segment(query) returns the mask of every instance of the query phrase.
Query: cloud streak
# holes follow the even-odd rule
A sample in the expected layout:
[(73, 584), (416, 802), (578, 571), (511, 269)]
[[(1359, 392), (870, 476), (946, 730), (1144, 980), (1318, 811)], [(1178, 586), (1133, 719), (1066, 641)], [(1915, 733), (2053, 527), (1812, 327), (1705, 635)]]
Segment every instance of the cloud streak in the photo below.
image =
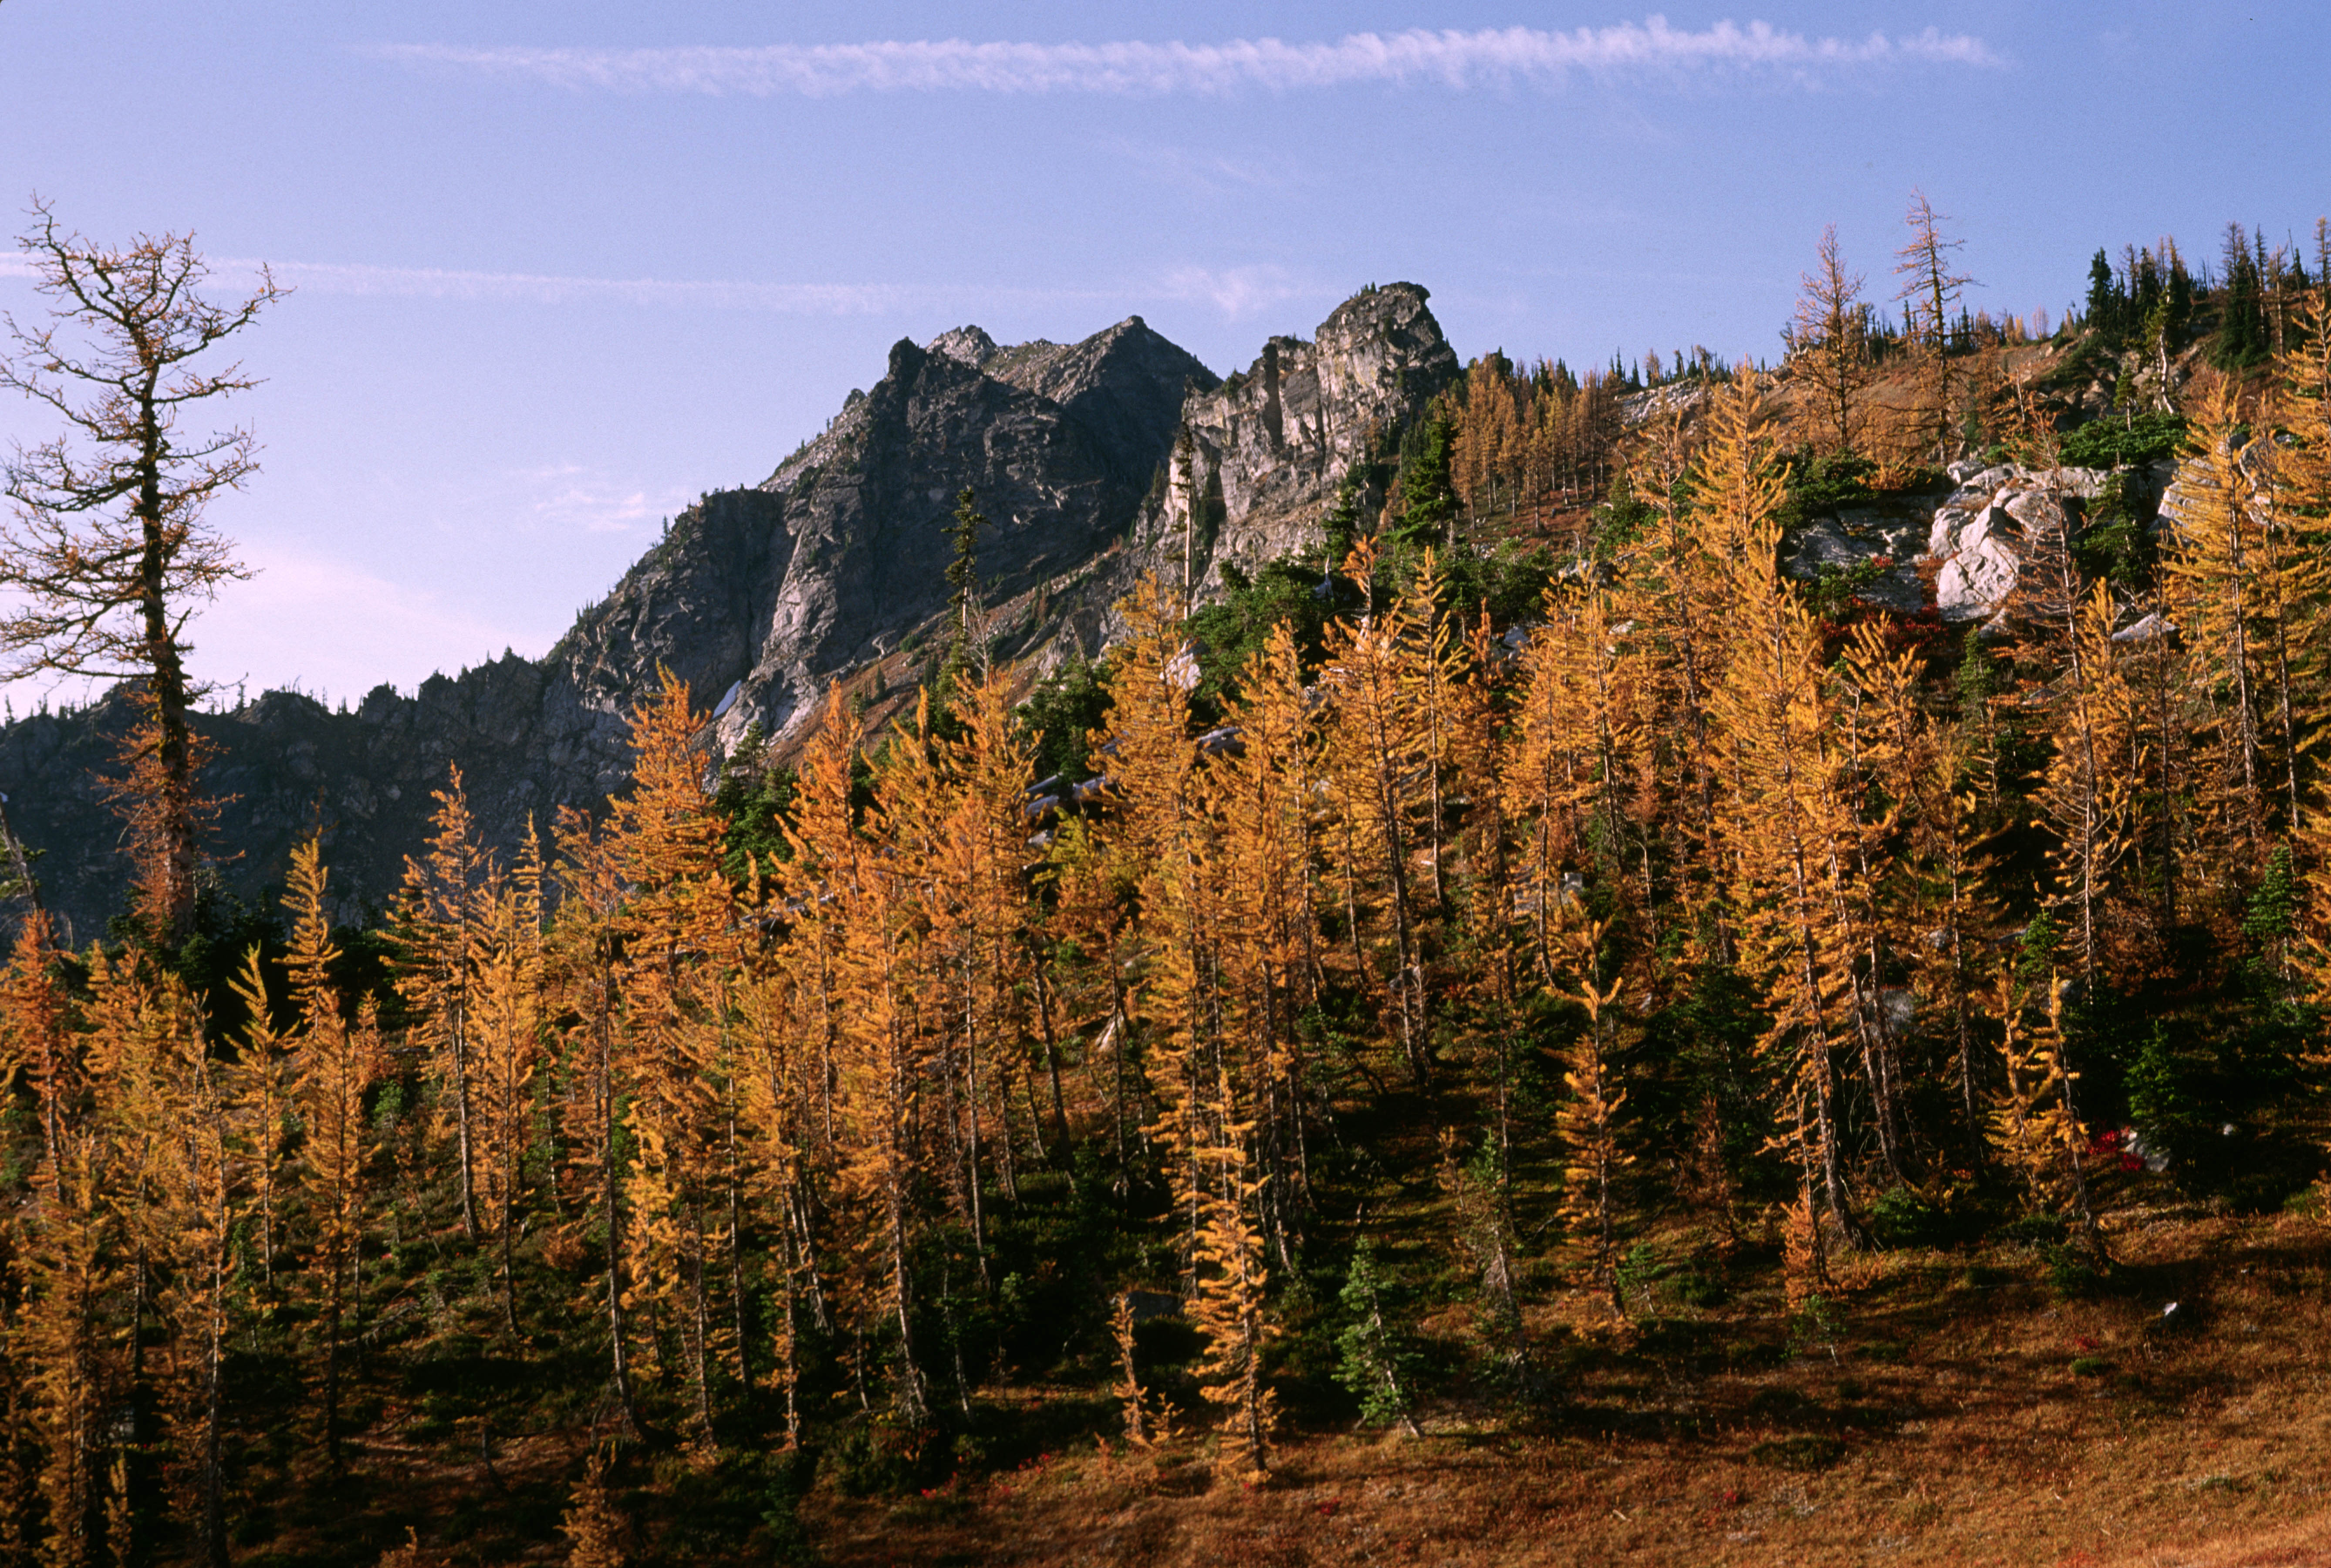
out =
[(614, 480), (578, 463), (566, 462), (525, 471), (518, 476), (532, 490), (531, 511), (539, 521), (560, 529), (576, 529), (593, 534), (627, 534), (649, 524), (660, 515), (666, 517), (683, 509), (687, 497), (676, 492), (655, 500), (645, 488), (623, 480)]
[(1166, 299), (1210, 303), (1226, 318), (1235, 318), (1253, 315), (1283, 303), (1319, 295), (1318, 286), (1295, 279), (1283, 269), (1270, 264), (1214, 269), (1186, 265), (1166, 273), (1155, 291)]
[(1679, 30), (1656, 14), (1642, 22), (1556, 33), (1524, 27), (1354, 33), (1330, 43), (1289, 43), (1270, 38), (1219, 43), (977, 43), (958, 39), (810, 45), (631, 49), (476, 47), (423, 43), (380, 44), (365, 52), (378, 60), (414, 67), (458, 70), (581, 90), (823, 97), (862, 91), (980, 91), (1010, 94), (1223, 95), (1252, 89), (1281, 92), (1375, 84), (1464, 90), (1517, 84), (1555, 88), (1577, 76), (1739, 74), (1808, 81), (1819, 76), (1905, 66), (1995, 67), (2004, 62), (1980, 38), (1938, 31), (1848, 39), (1806, 36), (1759, 22)]
[(1232, 189), (1259, 190), (1282, 189), (1302, 183), (1302, 171), (1290, 158), (1234, 158), (1195, 152), (1176, 147), (1119, 141), (1112, 147), (1126, 160), (1156, 178), (1201, 196), (1214, 197)]

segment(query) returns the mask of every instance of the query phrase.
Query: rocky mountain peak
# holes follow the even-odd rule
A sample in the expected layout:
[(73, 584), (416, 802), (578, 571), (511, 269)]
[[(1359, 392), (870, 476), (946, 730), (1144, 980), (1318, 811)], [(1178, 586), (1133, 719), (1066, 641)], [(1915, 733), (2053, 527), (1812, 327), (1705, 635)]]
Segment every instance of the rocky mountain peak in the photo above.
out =
[(1194, 599), (1219, 591), (1225, 561), (1248, 569), (1312, 542), (1346, 476), (1368, 456), (1371, 442), (1397, 432), (1460, 373), (1460, 362), (1428, 309), (1426, 289), (1406, 282), (1367, 288), (1336, 308), (1310, 338), (1273, 336), (1252, 366), (1211, 389), (1194, 389), (1185, 403), (1162, 488), (1136, 527), (1142, 565), (1171, 581), (1187, 580)]
[[(1223, 560), (1257, 561), (1310, 542), (1345, 474), (1458, 373), (1419, 286), (1366, 289), (1332, 311), (1311, 338), (1272, 337), (1253, 366), (1226, 382), (1135, 315), (1076, 342), (1001, 345), (975, 325), (891, 347), (883, 375), (752, 489), (708, 494), (539, 661), (511, 658), (427, 682), (411, 698), (378, 688), (354, 712), (279, 693), (199, 722), (217, 749), (214, 786), (233, 792), (218, 837), (242, 854), (221, 872), (228, 888), (255, 899), (281, 881), (291, 843), (319, 825), (344, 917), (391, 898), (451, 764), (461, 766), (480, 828), (506, 850), (566, 804), (595, 811), (628, 774), (627, 717), (670, 669), (717, 717), (708, 740), (733, 749), (747, 731), (797, 743), (837, 680), (867, 700), (876, 721), (910, 699), (945, 638), (947, 523), (966, 486), (991, 524), (979, 543), (979, 575), (997, 656), (1038, 665), (1099, 651), (1111, 632), (1110, 606), (1147, 571), (1209, 594)], [(44, 849), (51, 899), (88, 934), (119, 906), (124, 877), (114, 827), (91, 783), (127, 708), (114, 702), (0, 730), (0, 783), (19, 833)]]
[(975, 368), (981, 366), (997, 353), (997, 345), (986, 332), (975, 325), (966, 325), (940, 334), (923, 346), (926, 352), (944, 356)]

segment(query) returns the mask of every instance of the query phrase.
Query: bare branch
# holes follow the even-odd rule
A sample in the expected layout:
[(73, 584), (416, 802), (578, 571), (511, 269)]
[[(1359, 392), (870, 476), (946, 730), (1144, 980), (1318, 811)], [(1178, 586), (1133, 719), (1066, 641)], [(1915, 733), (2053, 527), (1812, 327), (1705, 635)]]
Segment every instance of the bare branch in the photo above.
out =
[(228, 541), (203, 522), (205, 505), (220, 492), (241, 488), (257, 470), (255, 440), (240, 426), (181, 438), (180, 413), (259, 385), (237, 364), (214, 370), (195, 361), (252, 322), (284, 292), (263, 270), (258, 289), (230, 305), (213, 302), (201, 291), (211, 272), (187, 234), (137, 235), (127, 248), (105, 248), (61, 227), (49, 203), (34, 197), (30, 228), (18, 242), (32, 262), (35, 289), (51, 303), (48, 320), (29, 326), (1, 317), (15, 351), (0, 354), (0, 383), (50, 410), (65, 430), (37, 446), (16, 445), (0, 473), (10, 516), (0, 521), (0, 591), (11, 601), (0, 615), (0, 679), (42, 671), (140, 680), (149, 702), (155, 749), (140, 841), (160, 858), (140, 870), (140, 887), (157, 890), (163, 905), (148, 911), (176, 935), (191, 908), (195, 827), (201, 819), (186, 711), (201, 689), (185, 671), (188, 619), (225, 582), (249, 576)]

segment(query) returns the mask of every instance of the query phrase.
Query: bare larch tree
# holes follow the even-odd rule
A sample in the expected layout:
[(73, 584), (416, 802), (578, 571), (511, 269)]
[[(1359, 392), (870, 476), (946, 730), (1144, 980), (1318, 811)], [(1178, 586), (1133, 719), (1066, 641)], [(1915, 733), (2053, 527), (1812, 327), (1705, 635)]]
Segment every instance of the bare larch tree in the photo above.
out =
[(19, 239), (50, 313), (32, 326), (1, 315), (14, 348), (0, 355), (0, 385), (35, 400), (62, 423), (61, 433), (35, 445), (16, 444), (1, 474), (11, 509), (0, 527), (0, 679), (43, 673), (141, 681), (147, 711), (130, 757), (127, 811), (138, 853), (144, 915), (165, 941), (182, 939), (193, 912), (198, 803), (188, 710), (205, 693), (186, 670), (187, 620), (225, 581), (248, 577), (229, 543), (203, 522), (205, 505), (221, 491), (239, 488), (256, 470), (254, 440), (242, 428), (187, 437), (178, 428), (185, 411), (255, 386), (237, 365), (197, 369), (195, 363), (282, 294), (268, 272), (239, 304), (214, 304), (199, 291), (211, 272), (187, 234), (138, 235), (126, 249), (107, 249), (59, 226), (51, 204), (35, 197), (29, 231)]

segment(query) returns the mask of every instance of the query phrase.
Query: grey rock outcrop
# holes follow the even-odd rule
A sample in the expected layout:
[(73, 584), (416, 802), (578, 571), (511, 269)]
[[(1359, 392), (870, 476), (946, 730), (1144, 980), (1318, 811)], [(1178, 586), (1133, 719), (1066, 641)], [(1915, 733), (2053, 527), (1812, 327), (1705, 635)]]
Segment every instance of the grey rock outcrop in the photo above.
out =
[[(2077, 468), (2033, 470), (2009, 463), (1984, 468), (1968, 464), (1952, 470), (1957, 487), (1934, 514), (1926, 550), (1933, 561), (1936, 606), (1946, 622), (1995, 621), (2007, 607), (2014, 593), (2034, 529), (2061, 526), (2079, 528), (2079, 518), (2064, 512), (2064, 502), (2092, 502), (2103, 496), (2115, 476), (2111, 470)], [(2165, 471), (2158, 465), (2121, 472), (2122, 500), (2143, 518), (2149, 518), (2160, 500)]]
[[(1200, 362), (1133, 318), (1072, 347), (1039, 342), (1001, 349), (978, 328), (957, 328), (922, 348), (904, 340), (892, 348), (883, 379), (758, 488), (772, 513), (762, 559), (742, 573), (718, 552), (690, 551), (671, 563), (674, 579), (704, 587), (740, 576), (759, 598), (721, 605), (712, 618), (720, 629), (715, 696), (736, 689), (719, 734), (731, 746), (749, 725), (783, 738), (812, 718), (831, 679), (887, 656), (946, 608), (950, 547), (944, 528), (966, 487), (990, 524), (977, 547), (984, 597), (1007, 602), (1080, 565), (1124, 536), (1174, 436), (1186, 392), (1212, 390), (1217, 380)], [(637, 573), (617, 590), (611, 606), (656, 591), (653, 575)], [(635, 684), (646, 664), (644, 648), (630, 658), (624, 679)]]
[(1969, 474), (1933, 517), (1927, 553), (1939, 564), (1935, 575), (1936, 607), (1946, 621), (1985, 620), (2002, 611), (2013, 594), (2025, 554), (2026, 526), (2037, 521), (2046, 500), (2042, 476), (2007, 465)]
[(1162, 490), (1145, 507), (1118, 584), (1146, 570), (1203, 599), (1220, 590), (1224, 562), (1247, 569), (1318, 541), (1319, 524), (1354, 466), (1369, 458), (1372, 443), (1398, 432), (1460, 371), (1459, 361), (1427, 307), (1428, 290), (1409, 282), (1371, 288), (1346, 301), (1320, 325), (1312, 339), (1275, 336), (1250, 368), (1187, 400), (1171, 450)]
[(1679, 413), (1688, 419), (1697, 416), (1707, 405), (1713, 391), (1709, 381), (1696, 377), (1670, 383), (1622, 396), (1619, 401), (1619, 410), (1624, 425), (1631, 430)]
[(2161, 499), (2175, 466), (2166, 462), (2118, 470), (2067, 467), (2045, 470), (1964, 461), (1948, 470), (1952, 489), (1902, 495), (1807, 518), (1788, 531), (1784, 543), (1783, 566), (1793, 575), (1809, 581), (1830, 572), (1861, 570), (1854, 592), (1864, 602), (1908, 614), (1932, 605), (1949, 622), (1981, 621), (2002, 625), (2031, 548), (2034, 530), (2061, 525), (2079, 533), (2086, 510), (2117, 483), (2120, 502), (2139, 520), (2150, 524), (2157, 508), (2165, 517), (2176, 502)]
[(1916, 561), (1927, 527), (1919, 512), (1881, 506), (1842, 508), (1832, 515), (1812, 518), (1791, 531), (1784, 543), (1784, 569), (1800, 579), (1816, 579), (1825, 572), (1868, 566), (1875, 570), (1854, 590), (1860, 599), (1900, 613), (1914, 613), (1924, 605), (1926, 588)]
[[(2164, 460), (2152, 466), (2163, 489), (2154, 527), (2157, 530), (2186, 531), (2199, 523), (2198, 507), (2207, 488), (2216, 483), (2203, 458), (2190, 456), (2180, 460)], [(2245, 442), (2234, 457), (2231, 481), (2243, 495), (2243, 505), (2254, 518), (2263, 521), (2273, 510), (2269, 489), (2272, 482), (2274, 457), (2286, 435), (2276, 442)]]

